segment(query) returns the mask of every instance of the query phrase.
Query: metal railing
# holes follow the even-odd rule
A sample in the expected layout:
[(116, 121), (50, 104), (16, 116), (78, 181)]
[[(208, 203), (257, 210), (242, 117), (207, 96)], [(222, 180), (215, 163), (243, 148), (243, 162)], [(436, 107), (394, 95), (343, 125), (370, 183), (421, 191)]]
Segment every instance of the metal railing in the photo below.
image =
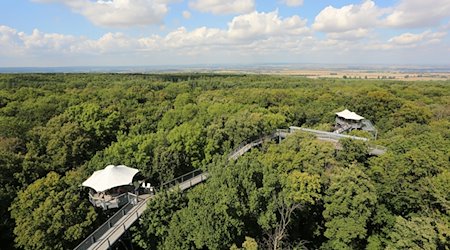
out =
[[(137, 195), (128, 193), (123, 197), (126, 197), (128, 203), (110, 218), (75, 248), (76, 250), (87, 249), (98, 242), (98, 245), (103, 245), (107, 243), (110, 247), (110, 240), (108, 237), (102, 238), (119, 220), (126, 216), (120, 226), (116, 227), (108, 235), (121, 230), (125, 232), (128, 228), (142, 213), (145, 209), (145, 204), (139, 200), (142, 199)], [(229, 159), (235, 159), (253, 147), (259, 145), (267, 140), (271, 140), (277, 137), (285, 137), (295, 130), (301, 130), (307, 132), (314, 133), (318, 138), (334, 140), (337, 141), (342, 138), (348, 138), (365, 141), (369, 141), (367, 138), (345, 135), (322, 131), (291, 126), (289, 129), (278, 129), (274, 132), (268, 135), (262, 136), (255, 140), (249, 142), (249, 140), (243, 142), (229, 154)], [(155, 191), (166, 191), (188, 181), (190, 182), (184, 189), (191, 187), (203, 181), (208, 178), (208, 172), (203, 172), (200, 168), (192, 171), (162, 184)], [(371, 150), (387, 151), (385, 147), (377, 145), (370, 145)], [(192, 181), (197, 177), (200, 176), (200, 180)], [(131, 209), (135, 209), (132, 213), (128, 214)], [(120, 199), (122, 195), (115, 197)], [(129, 223), (127, 228), (126, 223)]]
[(125, 206), (124, 206), (99, 227), (74, 249), (79, 250), (83, 250), (87, 249), (95, 243), (99, 241), (104, 234), (110, 229), (122, 218), (131, 210), (132, 210), (134, 206), (143, 200), (138, 195), (130, 193), (124, 193), (114, 198), (120, 199), (123, 202), (125, 202)]
[(131, 203), (128, 203), (124, 206), (104, 223), (99, 227), (83, 241), (76, 247), (75, 246), (74, 250), (86, 250), (90, 247), (95, 243), (100, 240), (103, 235), (109, 230), (122, 218), (135, 206)]
[(248, 140), (245, 141), (241, 143), (228, 155), (228, 159), (235, 159), (252, 148), (261, 144), (265, 141), (274, 139), (275, 138), (282, 135), (282, 137), (286, 137), (286, 133), (287, 135), (290, 131), (286, 129), (285, 130), (281, 129), (277, 129), (277, 130), (270, 134), (262, 136), (257, 139), (252, 141)]
[(202, 174), (204, 172), (200, 169), (197, 169), (190, 172), (180, 176), (176, 178), (166, 182), (160, 185), (156, 190), (159, 191), (167, 190), (178, 185), (178, 184), (182, 183), (186, 181)]
[[(142, 214), (146, 207), (146, 202), (142, 202), (136, 204), (131, 208), (132, 212), (126, 213), (118, 220), (123, 220), (120, 224), (114, 227), (110, 227), (113, 229), (104, 238), (100, 238), (96, 244), (91, 250), (104, 249), (109, 249), (115, 242), (117, 240), (127, 231)], [(117, 232), (118, 234), (115, 239), (111, 239)], [(104, 234), (105, 234), (110, 230), (108, 229)]]
[(96, 197), (89, 193), (89, 200), (93, 205), (97, 207), (101, 207), (105, 210), (111, 208), (118, 208), (124, 205), (129, 202), (129, 197), (131, 193), (124, 193), (117, 196), (110, 195), (105, 196), (107, 197), (109, 196), (109, 199), (107, 200), (103, 197)]
[[(343, 138), (347, 138), (369, 142), (369, 139), (362, 137), (353, 136), (334, 133), (316, 130), (298, 127), (291, 126), (290, 129), (291, 131), (295, 130), (299, 130), (307, 132), (313, 133), (320, 139), (338, 141)], [(370, 151), (369, 153), (371, 154), (375, 154), (376, 155), (381, 154), (387, 151), (386, 147), (370, 143), (368, 146)]]
[(304, 128), (292, 126), (290, 128), (291, 133), (294, 130), (298, 130), (312, 133), (316, 135), (317, 137), (322, 138), (335, 140), (337, 141), (343, 138), (348, 138), (352, 139), (365, 141), (369, 141), (369, 139), (362, 137), (353, 136), (340, 134), (329, 132), (311, 129)]

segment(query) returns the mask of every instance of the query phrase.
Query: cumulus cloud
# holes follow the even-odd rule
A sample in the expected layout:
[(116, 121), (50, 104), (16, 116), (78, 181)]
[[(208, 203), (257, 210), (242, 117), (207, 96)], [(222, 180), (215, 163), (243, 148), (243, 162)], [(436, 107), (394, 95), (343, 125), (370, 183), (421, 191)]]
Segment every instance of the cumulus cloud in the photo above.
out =
[(368, 37), (369, 35), (369, 31), (368, 29), (358, 28), (360, 29), (351, 30), (343, 32), (332, 32), (327, 34), (327, 37), (334, 40), (346, 40), (351, 41), (363, 39)]
[(445, 37), (447, 33), (443, 32), (437, 32), (425, 31), (425, 32), (418, 34), (408, 33), (404, 33), (398, 36), (393, 37), (388, 41), (391, 43), (397, 45), (416, 45), (422, 43), (435, 43), (439, 42)]
[(96, 40), (81, 39), (75, 43), (72, 48), (73, 52), (95, 54), (102, 54), (121, 53), (135, 50), (139, 48), (139, 43), (137, 39), (133, 39), (120, 32), (114, 33), (109, 32), (103, 35), (103, 36)]
[(302, 0), (282, 0), (282, 2), (288, 6), (300, 6), (302, 5), (304, 1)]
[(228, 23), (228, 27), (224, 29), (202, 27), (191, 30), (181, 27), (170, 32), (164, 36), (155, 35), (147, 37), (134, 38), (122, 33), (107, 33), (97, 39), (89, 39), (85, 37), (77, 37), (58, 34), (50, 34), (35, 30), (29, 35), (4, 26), (0, 26), (0, 48), (9, 48), (4, 51), (0, 50), (0, 54), (4, 54), (8, 51), (22, 51), (29, 55), (46, 53), (75, 55), (117, 55), (121, 54), (134, 55), (142, 55), (142, 52), (155, 53), (153, 52), (169, 51), (173, 53), (183, 54), (201, 53), (211, 50), (224, 52), (229, 51), (245, 53), (262, 53), (263, 51), (284, 50), (295, 49), (308, 34), (309, 30), (306, 25), (306, 21), (297, 16), (283, 18), (279, 16), (277, 11), (267, 13), (261, 12), (254, 12), (235, 17)]
[(309, 30), (306, 26), (306, 20), (302, 19), (298, 16), (294, 16), (283, 19), (279, 16), (277, 11), (266, 13), (262, 12), (262, 13), (256, 11), (251, 13), (235, 17), (228, 25), (229, 27), (228, 33), (231, 38), (238, 39), (250, 39), (276, 35), (298, 35), (306, 33)]
[(164, 45), (170, 48), (177, 48), (196, 47), (208, 45), (217, 45), (221, 44), (226, 43), (226, 32), (222, 30), (213, 28), (209, 28), (203, 27), (195, 29), (192, 31), (187, 31), (185, 27), (181, 27), (176, 30), (171, 32), (161, 39)]
[(357, 5), (352, 4), (344, 6), (341, 8), (334, 8), (333, 6), (329, 6), (322, 10), (316, 17), (312, 27), (316, 30), (326, 32), (346, 32), (346, 31), (364, 28), (370, 28), (376, 26), (379, 22), (378, 18), (384, 14), (384, 11), (376, 6), (374, 2), (370, 0), (362, 2), (364, 3)]
[(250, 12), (254, 10), (255, 6), (254, 0), (229, 0), (225, 1), (221, 0), (195, 0), (189, 2), (190, 9), (191, 8), (201, 12), (207, 12), (219, 15), (232, 14), (239, 14), (246, 13)]
[(444, 18), (450, 17), (450, 1), (446, 0), (429, 0), (425, 1), (421, 0), (401, 0), (399, 4), (393, 8), (393, 11), (386, 17), (385, 21), (385, 25), (392, 27), (409, 28), (431, 27), (436, 25), (440, 23)]
[[(201, 49), (219, 47), (231, 49), (251, 44), (257, 44), (265, 40), (269, 41), (275, 37), (287, 41), (290, 39), (300, 39), (302, 35), (307, 34), (309, 30), (306, 26), (306, 21), (297, 16), (292, 16), (287, 18), (283, 18), (279, 16), (277, 11), (267, 13), (261, 12), (254, 12), (234, 17), (228, 24), (228, 28), (222, 29), (202, 27), (189, 31), (185, 28), (181, 27), (163, 36), (154, 35), (149, 37), (134, 38), (121, 33), (108, 33), (97, 39), (88, 39), (84, 37), (77, 37), (58, 34), (50, 34), (44, 33), (36, 29), (30, 34), (19, 32), (6, 26), (0, 26), (0, 45), (4, 48), (9, 48), (13, 47), (32, 52), (52, 51), (56, 53), (62, 52), (67, 53), (104, 54), (145, 51), (179, 50), (191, 51), (194, 49)], [(281, 43), (277, 43), (277, 47)]]
[(77, 38), (73, 36), (54, 33), (44, 33), (36, 29), (33, 30), (31, 34), (27, 34), (23, 32), (19, 32), (16, 30), (6, 26), (0, 26), (0, 53), (7, 54), (21, 54), (27, 51), (57, 51), (61, 53), (65, 53), (70, 51), (72, 46), (77, 40)]
[(17, 55), (22, 54), (23, 50), (23, 43), (20, 38), (18, 34), (18, 31), (14, 29), (7, 26), (0, 25), (0, 55)]
[(99, 0), (95, 1), (87, 0), (33, 0), (34, 2), (47, 3), (61, 3), (69, 7), (71, 10), (84, 16), (94, 24), (99, 26), (114, 27), (124, 27), (154, 24), (160, 24), (168, 11), (168, 5), (169, 0)]
[(316, 16), (315, 21), (312, 27), (318, 31), (327, 32), (346, 32), (350, 30), (377, 28), (415, 28), (434, 27), (450, 17), (450, 1), (446, 0), (431, 0), (427, 1), (419, 0), (400, 0), (397, 5), (389, 8), (381, 8), (377, 6), (373, 0), (366, 0), (360, 4), (352, 4), (337, 8), (329, 6), (324, 9)]
[[(42, 32), (36, 29), (29, 33), (21, 32), (7, 26), (0, 26), (0, 65), (8, 65), (8, 58), (13, 58), (18, 64), (23, 66), (23, 62), (34, 62), (30, 59), (35, 59), (34, 65), (40, 65), (38, 59), (46, 62), (54, 57), (53, 65), (88, 64), (95, 62), (102, 65), (121, 64), (141, 64), (206, 63), (220, 63), (227, 59), (231, 62), (245, 62), (245, 60), (260, 62), (264, 57), (268, 61), (297, 61), (303, 58), (308, 62), (329, 62), (329, 59), (344, 62), (355, 55), (365, 59), (379, 56), (381, 50), (385, 55), (398, 53), (411, 54), (409, 49), (414, 47), (414, 51), (422, 51), (422, 56), (416, 60), (420, 61), (425, 53), (437, 51), (433, 48), (439, 48), (444, 51), (449, 48), (444, 41), (449, 38), (445, 29), (430, 30), (420, 33), (403, 33), (389, 39), (379, 37), (375, 34), (373, 29), (348, 25), (344, 30), (341, 25), (337, 28), (327, 29), (325, 38), (316, 37), (307, 25), (307, 21), (298, 16), (281, 17), (277, 11), (267, 12), (254, 11), (231, 18), (226, 28), (216, 28), (202, 27), (191, 29), (180, 27), (163, 35), (154, 35), (138, 37), (133, 37), (123, 33), (114, 32), (108, 33), (96, 38)], [(354, 18), (355, 13), (351, 11), (349, 17)], [(400, 57), (390, 56), (394, 60)], [(437, 55), (443, 57), (441, 52)]]

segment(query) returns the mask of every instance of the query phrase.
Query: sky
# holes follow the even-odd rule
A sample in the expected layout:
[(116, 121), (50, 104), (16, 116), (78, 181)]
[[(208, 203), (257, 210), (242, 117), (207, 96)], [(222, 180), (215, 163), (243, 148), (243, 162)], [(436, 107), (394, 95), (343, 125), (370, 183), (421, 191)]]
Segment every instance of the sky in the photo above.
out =
[(296, 0), (0, 0), (0, 67), (47, 67), (92, 66), (215, 65), (229, 64), (236, 65), (290, 63), (385, 65), (450, 65), (450, 0)]

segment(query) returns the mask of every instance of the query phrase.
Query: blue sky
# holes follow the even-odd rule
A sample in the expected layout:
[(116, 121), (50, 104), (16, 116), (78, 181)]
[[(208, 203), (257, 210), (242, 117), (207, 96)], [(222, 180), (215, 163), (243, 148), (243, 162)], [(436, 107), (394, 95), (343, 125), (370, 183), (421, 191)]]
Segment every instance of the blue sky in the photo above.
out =
[(343, 0), (335, 1), (317, 0), (145, 0), (5, 0), (0, 2), (0, 67), (51, 66), (111, 66), (221, 64), (283, 63), (391, 64), (450, 64), (450, 1), (446, 0), (363, 0), (359, 1)]

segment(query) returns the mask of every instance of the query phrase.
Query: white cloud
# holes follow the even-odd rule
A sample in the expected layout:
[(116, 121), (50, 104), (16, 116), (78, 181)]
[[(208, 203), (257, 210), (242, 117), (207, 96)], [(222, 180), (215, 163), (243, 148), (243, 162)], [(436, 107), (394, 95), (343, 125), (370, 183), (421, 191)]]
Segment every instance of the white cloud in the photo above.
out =
[(107, 33), (96, 40), (87, 40), (81, 39), (72, 47), (74, 51), (79, 53), (100, 54), (105, 54), (129, 52), (134, 50), (139, 49), (139, 40), (131, 38), (122, 33)]
[[(363, 62), (374, 62), (375, 58), (381, 62), (399, 62), (405, 56), (409, 59), (405, 63), (426, 61), (428, 53), (440, 61), (449, 62), (442, 51), (449, 49), (445, 42), (448, 38), (447, 31), (440, 29), (429, 30), (421, 33), (404, 33), (388, 39), (382, 38), (372, 29), (347, 25), (345, 29), (327, 29), (325, 38), (316, 37), (307, 25), (307, 21), (298, 16), (281, 17), (276, 10), (268, 13), (255, 11), (232, 18), (225, 28), (200, 27), (195, 29), (181, 27), (171, 31), (164, 35), (156, 35), (133, 37), (123, 33), (107, 33), (97, 38), (50, 33), (35, 30), (30, 33), (21, 32), (7, 26), (0, 26), (0, 66), (12, 65), (12, 61), (21, 66), (38, 65), (42, 66), (49, 65), (118, 65), (183, 64), (232, 62), (236, 63), (257, 62), (300, 62), (336, 62), (345, 63), (355, 59)], [(356, 14), (352, 12), (351, 19)], [(414, 47), (414, 53), (410, 52)]]
[(294, 16), (283, 19), (279, 17), (277, 11), (266, 13), (255, 12), (235, 17), (228, 25), (229, 26), (228, 33), (231, 38), (238, 39), (253, 39), (267, 36), (280, 35), (280, 36), (287, 35), (299, 35), (308, 32), (309, 30), (306, 26), (306, 20), (302, 19), (298, 16)]
[(419, 34), (405, 33), (402, 34), (389, 39), (389, 42), (393, 44), (402, 46), (405, 45), (412, 45), (414, 46), (421, 43), (435, 43), (439, 42), (445, 37), (447, 33), (443, 32), (434, 32), (426, 31), (424, 32)]
[(254, 0), (229, 0), (225, 1), (221, 0), (195, 0), (189, 2), (190, 8), (197, 10), (201, 12), (207, 12), (220, 15), (231, 14), (239, 14), (251, 12), (255, 9), (255, 5)]
[(332, 32), (327, 34), (327, 37), (334, 40), (347, 40), (351, 41), (358, 40), (366, 38), (368, 38), (369, 34), (369, 30), (368, 29), (358, 28), (360, 29), (351, 30), (343, 32)]
[(392, 27), (409, 28), (431, 27), (436, 25), (440, 23), (444, 18), (450, 17), (450, 0), (401, 0), (399, 4), (393, 8), (393, 12), (388, 15), (385, 20), (385, 25)]
[(226, 32), (222, 30), (203, 27), (194, 30), (189, 32), (183, 26), (174, 31), (169, 33), (165, 37), (161, 39), (164, 45), (170, 48), (175, 48), (198, 47), (209, 45), (213, 46), (221, 44), (226, 43)]
[(54, 33), (44, 33), (34, 28), (32, 34), (28, 35), (22, 32), (18, 33), (19, 38), (21, 39), (23, 43), (25, 48), (33, 50), (38, 49), (40, 50), (59, 51), (67, 52), (70, 48), (71, 44), (77, 39), (73, 36)]
[(31, 34), (27, 34), (23, 32), (19, 32), (16, 30), (6, 26), (0, 26), (0, 54), (6, 55), (11, 54), (17, 54), (15, 55), (23, 54), (29, 51), (38, 52), (40, 53), (45, 52), (54, 52), (65, 53), (70, 52), (72, 46), (78, 39), (73, 36), (54, 33), (43, 33), (36, 29), (33, 30)]
[(7, 26), (0, 25), (0, 55), (19, 55), (23, 53), (23, 44), (18, 34), (18, 31), (14, 29)]
[(282, 2), (288, 6), (294, 7), (295, 6), (300, 6), (302, 5), (304, 1), (302, 0), (282, 0)]
[[(182, 54), (191, 53), (197, 50), (201, 52), (216, 48), (226, 51), (241, 50), (245, 48), (245, 52), (260, 51), (262, 45), (267, 51), (273, 41), (278, 41), (272, 47), (281, 48), (294, 41), (299, 41), (310, 32), (306, 25), (306, 21), (297, 16), (285, 18), (280, 17), (277, 11), (267, 13), (254, 12), (234, 17), (228, 24), (228, 28), (222, 29), (202, 27), (189, 31), (183, 26), (163, 36), (154, 35), (147, 37), (134, 38), (121, 33), (108, 33), (97, 39), (90, 39), (83, 37), (77, 37), (58, 34), (50, 34), (35, 30), (30, 34), (19, 32), (6, 26), (0, 26), (0, 41), (1, 48), (8, 48), (8, 50), (23, 51), (31, 55), (45, 53), (52, 53), (102, 55), (113, 54), (134, 53), (162, 51), (168, 51)], [(0, 53), (7, 53), (4, 51), (0, 51)]]
[(373, 0), (365, 0), (360, 4), (352, 4), (337, 8), (329, 6), (324, 9), (316, 16), (315, 21), (312, 26), (315, 30), (330, 33), (347, 32), (351, 30), (382, 28), (414, 28), (435, 27), (445, 20), (450, 17), (450, 0), (400, 0), (396, 6), (385, 8), (378, 7)]
[(344, 6), (341, 8), (336, 8), (329, 6), (324, 9), (316, 16), (315, 21), (312, 27), (316, 30), (326, 32), (345, 32), (350, 30), (370, 28), (376, 26), (379, 22), (378, 18), (384, 14), (384, 10), (377, 7), (373, 1), (369, 0), (362, 3), (363, 4), (355, 5), (353, 4)]
[(160, 24), (168, 11), (167, 4), (169, 0), (99, 0), (95, 1), (85, 0), (31, 0), (35, 2), (48, 3), (61, 3), (69, 7), (71, 10), (84, 16), (94, 24), (99, 26), (114, 27), (124, 27), (154, 24)]
[(185, 10), (185, 11), (182, 12), (182, 16), (186, 19), (190, 19), (191, 17), (191, 13), (190, 12)]

